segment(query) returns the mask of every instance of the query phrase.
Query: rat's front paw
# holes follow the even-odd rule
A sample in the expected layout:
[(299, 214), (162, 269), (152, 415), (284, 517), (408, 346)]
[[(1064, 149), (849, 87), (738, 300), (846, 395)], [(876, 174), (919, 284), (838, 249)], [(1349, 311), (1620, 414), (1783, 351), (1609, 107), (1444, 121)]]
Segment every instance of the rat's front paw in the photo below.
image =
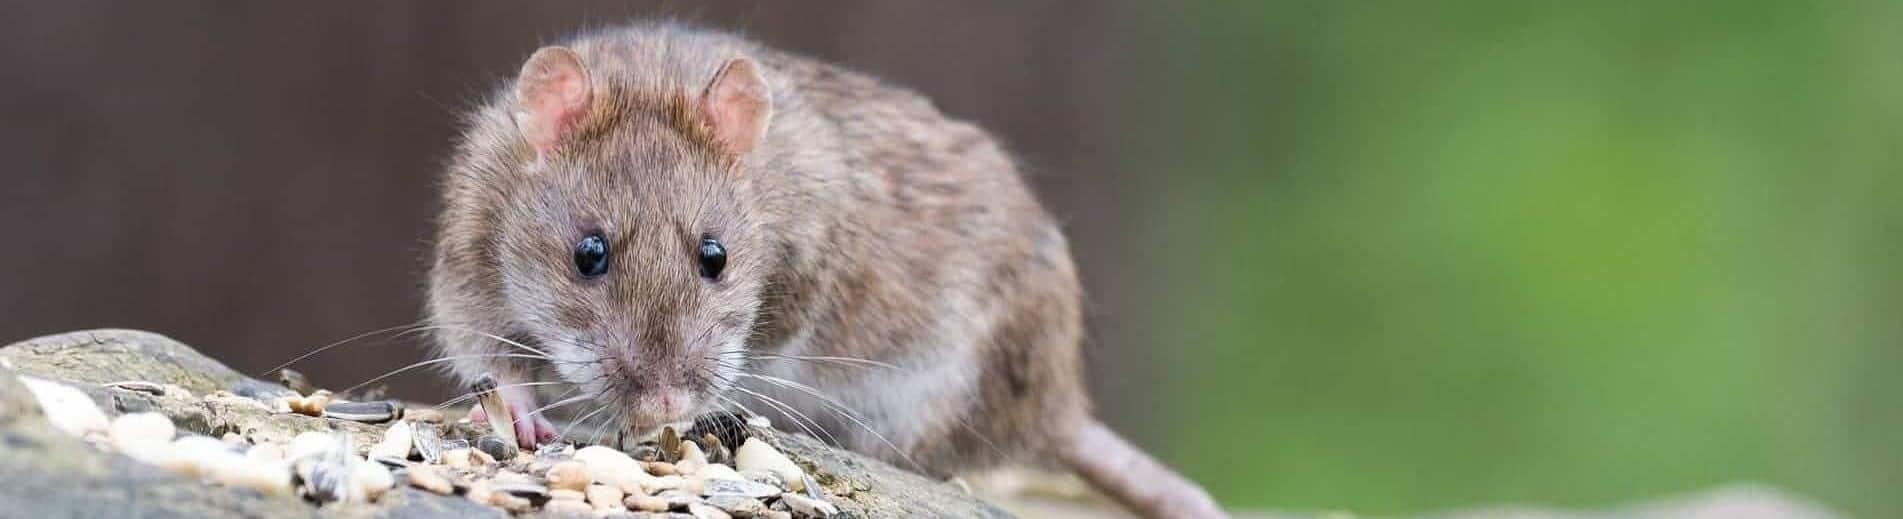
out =
[[(539, 445), (553, 441), (558, 438), (559, 432), (538, 410), (537, 401), (532, 392), (524, 388), (503, 387), (499, 392), (509, 410), (513, 435), (520, 448), (533, 449)], [(479, 402), (470, 412), (470, 420), (479, 422), (488, 420), (488, 414)]]

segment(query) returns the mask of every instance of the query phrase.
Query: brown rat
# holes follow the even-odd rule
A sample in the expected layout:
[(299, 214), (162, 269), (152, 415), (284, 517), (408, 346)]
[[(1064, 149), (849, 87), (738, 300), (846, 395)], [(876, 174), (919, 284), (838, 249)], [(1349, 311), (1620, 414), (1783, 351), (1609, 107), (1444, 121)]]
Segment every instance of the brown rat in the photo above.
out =
[(530, 406), (575, 404), (579, 417), (641, 430), (720, 408), (751, 410), (883, 459), (943, 476), (1006, 462), (1062, 461), (1111, 495), (1149, 516), (1221, 516), (1207, 494), (1118, 437), (1092, 417), (1081, 371), (1081, 290), (1063, 233), (1023, 182), (1012, 159), (982, 129), (944, 116), (925, 98), (862, 75), (764, 47), (732, 35), (668, 24), (646, 24), (590, 34), (535, 52), (503, 93), (471, 114), (448, 171), (428, 305), (440, 351), (466, 381), (491, 373), (508, 393), (522, 443), (551, 439), (557, 432)]

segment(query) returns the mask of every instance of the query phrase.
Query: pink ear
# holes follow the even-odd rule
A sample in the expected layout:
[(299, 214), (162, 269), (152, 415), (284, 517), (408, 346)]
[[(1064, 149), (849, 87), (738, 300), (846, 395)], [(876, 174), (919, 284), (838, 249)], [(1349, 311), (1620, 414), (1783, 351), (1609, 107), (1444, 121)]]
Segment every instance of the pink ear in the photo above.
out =
[(707, 87), (700, 101), (700, 111), (722, 149), (736, 158), (749, 152), (757, 146), (766, 129), (771, 110), (767, 86), (751, 60), (744, 58), (734, 58), (724, 64)]
[(515, 92), (518, 109), (514, 116), (518, 129), (539, 153), (546, 154), (570, 137), (588, 111), (592, 97), (589, 74), (573, 51), (563, 47), (545, 47), (534, 53), (523, 66), (518, 79)]

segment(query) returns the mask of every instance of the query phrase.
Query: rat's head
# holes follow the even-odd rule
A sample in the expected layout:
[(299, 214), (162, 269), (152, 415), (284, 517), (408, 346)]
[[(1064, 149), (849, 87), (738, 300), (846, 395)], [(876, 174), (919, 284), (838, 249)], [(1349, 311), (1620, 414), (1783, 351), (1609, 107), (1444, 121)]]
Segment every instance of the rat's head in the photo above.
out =
[(728, 387), (758, 311), (772, 252), (751, 212), (751, 185), (742, 165), (764, 133), (770, 110), (765, 83), (751, 60), (732, 58), (696, 88), (669, 92), (629, 91), (593, 79), (576, 52), (553, 46), (536, 52), (524, 66), (515, 91), (514, 122), (524, 144), (534, 151), (499, 188), (506, 203), (496, 211), (496, 257), (507, 311), (551, 358), (550, 366), (558, 375), (632, 426), (643, 428), (691, 416)]

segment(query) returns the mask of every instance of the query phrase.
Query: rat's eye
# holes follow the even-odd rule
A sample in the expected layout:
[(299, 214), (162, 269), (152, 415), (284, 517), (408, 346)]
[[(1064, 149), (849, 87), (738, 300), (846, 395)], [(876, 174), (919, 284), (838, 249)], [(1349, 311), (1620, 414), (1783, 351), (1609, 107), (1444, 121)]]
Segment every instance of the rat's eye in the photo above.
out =
[(608, 246), (606, 240), (598, 233), (583, 238), (574, 248), (574, 261), (578, 273), (585, 278), (594, 278), (606, 273), (608, 264)]
[(717, 279), (724, 268), (726, 261), (726, 252), (724, 246), (717, 240), (709, 236), (703, 236), (698, 249), (698, 253), (701, 277), (711, 280)]

